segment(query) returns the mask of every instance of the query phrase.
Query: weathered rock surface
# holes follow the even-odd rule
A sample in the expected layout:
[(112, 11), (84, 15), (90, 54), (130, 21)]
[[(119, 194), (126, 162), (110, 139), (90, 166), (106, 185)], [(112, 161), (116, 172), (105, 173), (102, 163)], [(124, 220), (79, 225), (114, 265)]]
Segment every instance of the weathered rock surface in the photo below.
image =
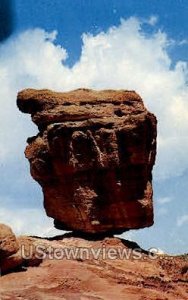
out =
[(18, 253), (19, 251), (19, 243), (16, 238), (16, 237), (9, 226), (2, 224), (0, 224), (0, 274), (3, 272), (5, 272), (13, 269), (22, 263), (22, 259)]
[(14, 234), (9, 226), (2, 224), (0, 224), (0, 261), (2, 257), (3, 258), (8, 257), (13, 254), (14, 254), (18, 251), (19, 247), (18, 243)]
[[(8, 299), (47, 300), (56, 300), (60, 299), (71, 300), (153, 300), (187, 300), (188, 282), (188, 264), (186, 256), (178, 257), (174, 257), (166, 255), (158, 255), (155, 259), (146, 251), (144, 251), (135, 243), (113, 237), (96, 240), (91, 240), (85, 239), (72, 235), (65, 235), (51, 239), (47, 239), (24, 237), (20, 237), (20, 245), (24, 246), (25, 254), (28, 258), (28, 267), (25, 260), (23, 272), (14, 272), (0, 277), (0, 300)], [(37, 246), (40, 246), (40, 255), (42, 248), (44, 257), (42, 263), (38, 266), (31, 267), (30, 258), (38, 258)]]
[(153, 224), (152, 190), (152, 168), (155, 162), (156, 148), (156, 118), (144, 106), (142, 99), (134, 91), (115, 91), (111, 90), (99, 91), (80, 89), (65, 93), (58, 93), (47, 90), (38, 90), (28, 89), (19, 93), (17, 101), (19, 109), (23, 112), (31, 114), (33, 122), (38, 126), (40, 133), (35, 137), (29, 138), (25, 153), (30, 162), (32, 177), (42, 185), (44, 196), (44, 205), (48, 216), (55, 218), (55, 226), (61, 229), (92, 233), (119, 232), (130, 229), (142, 228)]
[[(39, 239), (36, 239), (25, 236), (21, 236), (17, 238), (16, 237), (9, 226), (2, 224), (0, 224), (0, 275), (3, 274), (7, 273), (11, 271), (21, 269), (22, 267), (38, 265), (41, 261), (40, 257), (36, 257), (35, 252), (36, 246), (39, 242)], [(30, 254), (28, 258), (28, 253)], [(35, 244), (36, 241), (36, 245)]]

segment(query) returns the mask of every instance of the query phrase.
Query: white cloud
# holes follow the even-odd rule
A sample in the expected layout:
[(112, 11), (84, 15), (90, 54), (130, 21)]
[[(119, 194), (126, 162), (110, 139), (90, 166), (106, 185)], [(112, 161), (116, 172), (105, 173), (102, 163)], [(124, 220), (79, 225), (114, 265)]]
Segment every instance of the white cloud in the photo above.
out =
[(163, 197), (156, 200), (160, 205), (163, 205), (171, 202), (172, 200), (172, 198), (168, 197)]
[(165, 252), (163, 252), (165, 251), (159, 248), (157, 248), (157, 255), (159, 255), (168, 254)]
[(152, 26), (156, 25), (156, 24), (158, 21), (158, 17), (155, 15), (153, 15), (149, 18), (148, 23), (148, 24)]
[(26, 208), (22, 208), (13, 210), (4, 208), (1, 207), (0, 214), (0, 223), (3, 223), (11, 227), (16, 235), (20, 235), (26, 233), (30, 235), (37, 235), (37, 234), (42, 237), (44, 236), (48, 237), (60, 234), (62, 234), (62, 231), (56, 230), (53, 225), (53, 221), (52, 219), (47, 217), (42, 209)]
[[(156, 114), (158, 121), (158, 149), (157, 164), (155, 170), (155, 178), (161, 179), (182, 174), (188, 167), (187, 155), (188, 151), (188, 92), (187, 81), (188, 67), (186, 63), (179, 61), (172, 68), (172, 62), (167, 50), (171, 42), (166, 34), (160, 31), (150, 35), (143, 33), (141, 21), (135, 18), (121, 21), (120, 27), (112, 27), (106, 32), (102, 32), (94, 36), (90, 34), (83, 34), (83, 42), (82, 51), (79, 61), (71, 68), (65, 65), (67, 54), (66, 50), (62, 47), (54, 44), (56, 32), (48, 33), (41, 29), (29, 30), (10, 40), (0, 47), (0, 99), (1, 103), (0, 116), (0, 147), (1, 174), (5, 173), (13, 161), (18, 163), (21, 171), (26, 163), (23, 155), (26, 137), (34, 135), (37, 130), (28, 117), (20, 113), (16, 107), (16, 95), (18, 91), (26, 87), (41, 88), (47, 88), (62, 91), (83, 87), (102, 89), (107, 88), (136, 90), (143, 98), (147, 107)], [(158, 18), (153, 16), (146, 23), (154, 26)], [(11, 181), (15, 180), (15, 174), (11, 178), (7, 178), (6, 182), (11, 185)]]
[(188, 44), (188, 39), (184, 39), (178, 42), (179, 47), (180, 46), (183, 46)]
[(187, 222), (188, 224), (188, 214), (184, 214), (186, 215), (183, 215), (179, 217), (178, 216), (177, 222), (177, 226), (180, 227), (186, 224)]

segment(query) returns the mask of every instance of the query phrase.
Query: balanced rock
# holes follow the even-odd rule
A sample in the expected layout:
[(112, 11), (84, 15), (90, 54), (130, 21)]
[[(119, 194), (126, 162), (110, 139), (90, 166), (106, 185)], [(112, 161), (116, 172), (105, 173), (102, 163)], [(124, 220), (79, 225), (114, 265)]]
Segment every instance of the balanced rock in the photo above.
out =
[(133, 91), (120, 90), (116, 91), (112, 90), (96, 91), (85, 89), (80, 89), (69, 92), (60, 93), (44, 90), (27, 89), (18, 94), (17, 105), (22, 112), (31, 114), (33, 122), (39, 127), (39, 135), (28, 139), (28, 144), (25, 153), (30, 163), (32, 176), (41, 185), (44, 195), (44, 206), (48, 216), (54, 218), (56, 227), (62, 229), (88, 233), (116, 233), (131, 229), (136, 229), (151, 226), (153, 222), (152, 189), (152, 168), (155, 162), (156, 148), (156, 117), (146, 109), (140, 96)]

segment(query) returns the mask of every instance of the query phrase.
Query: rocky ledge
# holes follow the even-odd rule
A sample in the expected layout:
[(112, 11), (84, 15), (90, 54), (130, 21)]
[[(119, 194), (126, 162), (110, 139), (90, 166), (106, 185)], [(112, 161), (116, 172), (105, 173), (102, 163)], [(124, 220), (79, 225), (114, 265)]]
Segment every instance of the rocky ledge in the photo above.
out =
[(98, 239), (92, 239), (85, 235), (84, 238), (74, 234), (67, 234), (49, 239), (23, 236), (15, 238), (15, 235), (10, 241), (10, 229), (6, 227), (7, 232), (5, 235), (5, 227), (0, 226), (0, 254), (5, 253), (7, 254), (0, 257), (0, 267), (2, 271), (2, 275), (0, 278), (0, 300), (13, 300), (11, 299), (19, 300), (61, 300), (126, 300), (186, 300), (188, 288), (188, 259), (186, 255), (182, 256), (154, 255), (140, 248), (136, 243), (121, 239), (112, 237), (98, 237)]
[(71, 92), (59, 93), (46, 90), (39, 90), (27, 89), (18, 94), (17, 103), (19, 108), (22, 112), (31, 114), (33, 122), (39, 127), (39, 135), (28, 139), (28, 144), (25, 153), (30, 163), (32, 176), (42, 187), (44, 195), (44, 205), (48, 216), (54, 218), (56, 227), (60, 229), (71, 230), (78, 232), (99, 233), (119, 233), (129, 229), (141, 228), (153, 225), (152, 186), (152, 168), (155, 162), (156, 148), (156, 117), (146, 109), (140, 96), (133, 91), (116, 91), (112, 90), (96, 91), (85, 89), (79, 89)]

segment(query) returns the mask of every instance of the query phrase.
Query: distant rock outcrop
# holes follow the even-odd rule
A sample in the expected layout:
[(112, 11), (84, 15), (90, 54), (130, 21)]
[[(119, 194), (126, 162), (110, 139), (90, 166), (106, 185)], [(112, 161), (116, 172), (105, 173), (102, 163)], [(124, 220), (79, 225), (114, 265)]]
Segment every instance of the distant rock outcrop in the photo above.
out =
[(40, 133), (36, 136), (28, 139), (28, 144), (25, 153), (30, 163), (32, 176), (42, 187), (44, 195), (44, 205), (48, 216), (55, 219), (55, 226), (61, 229), (92, 233), (122, 232), (129, 229), (141, 228), (153, 225), (152, 188), (152, 168), (155, 162), (156, 148), (156, 117), (146, 109), (140, 96), (133, 91), (115, 90), (97, 91), (82, 89), (64, 93), (59, 93), (46, 90), (39, 90), (27, 89), (18, 94), (17, 105), (22, 112), (31, 114), (33, 122), (38, 126)]

